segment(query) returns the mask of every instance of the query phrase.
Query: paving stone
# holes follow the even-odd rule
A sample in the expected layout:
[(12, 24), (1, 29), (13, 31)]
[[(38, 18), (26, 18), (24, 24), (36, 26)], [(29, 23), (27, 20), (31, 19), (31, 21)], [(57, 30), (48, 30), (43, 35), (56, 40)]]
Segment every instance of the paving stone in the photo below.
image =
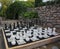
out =
[(1, 30), (0, 31), (0, 49), (5, 49), (4, 41), (3, 38)]

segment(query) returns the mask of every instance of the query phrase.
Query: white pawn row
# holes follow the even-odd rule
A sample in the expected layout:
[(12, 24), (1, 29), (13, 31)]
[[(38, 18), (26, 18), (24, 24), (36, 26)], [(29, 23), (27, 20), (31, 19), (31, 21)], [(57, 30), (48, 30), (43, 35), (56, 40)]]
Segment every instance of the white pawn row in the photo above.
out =
[[(6, 36), (11, 36), (10, 38), (8, 38), (8, 42), (11, 42), (12, 45), (15, 45), (16, 44), (16, 39), (15, 38), (16, 38), (20, 40), (17, 40), (17, 42), (18, 44), (23, 44), (26, 43), (23, 39), (26, 39), (26, 41), (29, 41), (31, 39), (32, 41), (40, 40), (36, 36), (39, 36), (41, 39), (43, 36), (44, 38), (48, 38), (49, 36), (48, 35), (57, 35), (57, 34), (55, 30), (56, 30), (56, 28), (53, 28), (53, 29), (49, 27), (48, 28), (44, 28), (44, 30), (42, 29), (42, 27), (36, 29), (33, 29), (33, 27), (30, 28), (27, 32), (25, 32), (25, 29), (21, 30), (20, 32), (17, 32), (17, 34), (16, 35), (13, 35), (13, 33), (14, 31), (11, 31), (11, 33), (6, 33)], [(29, 38), (29, 36), (32, 36), (33, 35), (33, 37)], [(32, 30), (33, 30), (33, 34), (31, 34)], [(41, 34), (43, 33), (44, 35)], [(47, 34), (49, 34), (47, 35)]]

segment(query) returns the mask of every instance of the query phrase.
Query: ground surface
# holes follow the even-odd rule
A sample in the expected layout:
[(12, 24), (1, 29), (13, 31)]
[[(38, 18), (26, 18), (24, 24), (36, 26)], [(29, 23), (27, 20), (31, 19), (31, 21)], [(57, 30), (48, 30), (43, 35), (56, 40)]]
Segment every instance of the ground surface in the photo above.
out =
[(5, 49), (3, 37), (1, 33), (2, 33), (0, 29), (0, 49)]

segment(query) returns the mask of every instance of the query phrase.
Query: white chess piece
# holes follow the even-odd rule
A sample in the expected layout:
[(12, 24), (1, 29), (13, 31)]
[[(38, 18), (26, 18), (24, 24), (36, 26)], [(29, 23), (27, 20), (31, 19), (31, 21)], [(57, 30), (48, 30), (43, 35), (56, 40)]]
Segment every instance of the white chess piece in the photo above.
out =
[(14, 41), (12, 41), (11, 44), (14, 45), (17, 43)]
[(40, 40), (35, 36), (31, 37), (33, 38), (29, 38), (33, 41)]
[(33, 30), (34, 26), (33, 26), (28, 30)]
[(15, 39), (15, 35), (13, 35), (9, 38), (11, 39)]
[(27, 39), (25, 40), (27, 41), (31, 40), (29, 39), (30, 33), (28, 30), (27, 33), (25, 31), (24, 34), (22, 37), (23, 39)]
[(20, 36), (24, 36), (22, 35), (25, 34), (25, 30), (20, 30), (20, 34), (19, 32)]
[(22, 32), (19, 32), (19, 35), (22, 36)]
[(19, 45), (27, 43), (22, 39), (24, 38), (20, 37), (20, 40), (17, 40), (17, 42)]
[(42, 38), (43, 37), (40, 31), (38, 36), (40, 37), (38, 38)]
[(33, 29), (33, 34), (36, 36), (38, 36), (38, 30), (37, 29)]
[(48, 35), (50, 35), (51, 37), (52, 33), (52, 28), (48, 27)]
[(28, 37), (25, 38), (27, 42), (28, 41), (31, 39)]
[(23, 37), (20, 37), (20, 40), (22, 44), (26, 43), (23, 39)]
[(42, 35), (42, 27), (40, 27), (39, 29), (38, 27), (38, 32), (39, 36), (38, 34), (39, 38), (40, 38), (44, 37)]
[(44, 28), (44, 29), (43, 35), (44, 33), (43, 37), (45, 38), (47, 38), (50, 37), (46, 34), (48, 33), (47, 28)]
[(27, 34), (24, 30), (23, 34), (25, 35), (22, 35), (22, 36), (24, 40), (27, 36)]
[(8, 37), (8, 42), (11, 42), (12, 45), (15, 45), (16, 43), (15, 36), (11, 36), (10, 39)]
[(20, 39), (20, 36), (22, 36), (22, 32), (17, 32), (16, 37), (18, 39)]
[(7, 42), (11, 42), (10, 38), (6, 39), (9, 41)]
[(53, 28), (53, 32), (52, 33), (53, 35), (57, 35), (56, 28)]
[[(33, 36), (31, 39), (33, 41), (40, 40), (37, 38), (38, 34), (37, 32), (39, 31), (35, 30), (34, 29)], [(35, 33), (35, 31), (36, 31), (36, 32)]]
[(22, 36), (24, 40), (26, 38), (26, 34), (24, 34), (24, 36)]
[(31, 32), (33, 31), (29, 30), (27, 32), (27, 36), (31, 36)]
[(17, 33), (16, 35), (16, 39), (20, 39), (20, 37)]
[(42, 27), (39, 27), (38, 30), (38, 32), (42, 33)]
[[(19, 45), (22, 44), (26, 43), (23, 39), (25, 38), (23, 36), (25, 35), (21, 35), (25, 33), (24, 32), (22, 29), (18, 34), (21, 36), (19, 36), (19, 40), (17, 40), (17, 42)], [(23, 32), (22, 33), (22, 31), (23, 31)]]

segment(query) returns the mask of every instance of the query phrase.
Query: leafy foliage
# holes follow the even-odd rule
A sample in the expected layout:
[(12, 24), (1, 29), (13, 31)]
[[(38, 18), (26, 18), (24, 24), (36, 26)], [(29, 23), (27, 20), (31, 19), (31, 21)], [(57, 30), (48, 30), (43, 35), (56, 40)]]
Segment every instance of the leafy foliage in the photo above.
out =
[(19, 2), (15, 2), (9, 6), (6, 12), (7, 18), (11, 19), (15, 18), (13, 19), (18, 19), (18, 16), (22, 13), (26, 11), (26, 8), (23, 3)]
[(29, 19), (34, 18), (38, 18), (38, 13), (34, 11), (29, 11), (31, 12), (25, 12), (23, 15), (24, 18), (28, 18)]
[(32, 2), (27, 1), (29, 2), (27, 2), (17, 1), (15, 2), (9, 6), (6, 12), (6, 16), (8, 17), (5, 18), (14, 19), (18, 19), (18, 17), (23, 15), (27, 10), (27, 8), (33, 8), (34, 7), (34, 3)]
[(50, 5), (60, 4), (60, 0), (53, 0), (55, 1), (51, 0), (53, 1), (42, 2), (42, 0), (35, 0), (35, 7), (41, 6)]
[(2, 4), (3, 5), (9, 6), (12, 2), (13, 4), (12, 0), (0, 0), (0, 1)]
[(42, 0), (35, 0), (35, 7), (37, 7), (42, 4)]
[(23, 1), (18, 1), (21, 2), (23, 5), (24, 3), (24, 7), (25, 6), (28, 8), (33, 8), (35, 5), (35, 3), (30, 1), (25, 1), (27, 2)]
[(2, 17), (6, 16), (5, 11), (6, 13), (7, 6), (3, 5), (3, 6), (0, 11), (0, 16)]
[(6, 15), (6, 10), (8, 6), (12, 3), (12, 0), (0, 0), (0, 2), (2, 5), (0, 12), (0, 16), (1, 16), (5, 17)]

